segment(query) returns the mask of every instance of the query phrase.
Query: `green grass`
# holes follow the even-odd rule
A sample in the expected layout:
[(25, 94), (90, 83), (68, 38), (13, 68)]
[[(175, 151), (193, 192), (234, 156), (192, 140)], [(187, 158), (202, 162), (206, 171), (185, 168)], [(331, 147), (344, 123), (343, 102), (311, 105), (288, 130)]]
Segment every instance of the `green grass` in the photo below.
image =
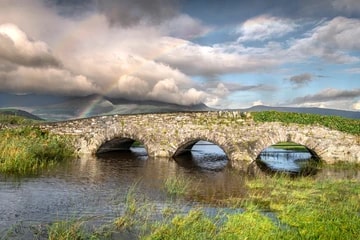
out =
[(153, 217), (159, 209), (150, 206), (147, 197), (138, 193), (137, 183), (130, 187), (124, 198), (125, 212), (105, 228), (100, 227), (96, 228), (92, 227), (86, 219), (65, 220), (52, 223), (48, 226), (46, 234), (50, 239), (119, 239), (119, 236), (131, 236), (136, 239), (154, 240), (171, 239), (183, 240), (212, 239), (218, 240), (237, 239), (287, 239), (291, 240), (312, 239), (357, 239), (360, 231), (360, 185), (358, 180), (345, 180), (317, 179), (308, 177), (293, 178), (281, 174), (273, 176), (264, 176), (260, 178), (246, 180), (246, 195), (241, 198), (229, 198), (220, 205), (223, 209), (219, 208), (215, 214), (195, 205), (187, 212), (182, 212), (176, 202), (172, 202), (170, 210), (165, 209), (166, 213), (159, 217)]
[(167, 178), (164, 183), (164, 188), (167, 193), (174, 196), (178, 196), (185, 195), (185, 194), (189, 188), (190, 180), (186, 179), (183, 177), (170, 177), (172, 178)]
[(12, 129), (7, 129), (0, 131), (0, 172), (5, 174), (22, 175), (30, 175), (39, 173), (41, 170), (54, 165), (58, 162), (74, 157), (74, 150), (70, 143), (70, 139), (67, 137), (50, 134), (51, 133), (43, 131), (36, 127), (27, 126), (23, 126)]
[[(360, 228), (360, 185), (358, 181), (352, 180), (316, 180), (309, 178), (300, 178), (294, 179), (281, 175), (271, 177), (269, 176), (262, 179), (248, 180), (247, 185), (248, 189), (246, 197), (241, 199), (229, 199), (225, 206), (237, 208), (241, 207), (244, 211), (243, 213), (239, 211), (220, 213), (216, 216), (208, 216), (205, 211), (197, 209), (191, 211), (187, 214), (176, 215), (170, 219), (154, 224), (152, 230), (144, 239), (325, 239), (357, 239)], [(266, 212), (272, 212), (271, 217)]]
[(271, 111), (265, 111), (261, 112), (251, 112), (254, 121), (259, 122), (273, 122), (294, 123), (308, 125), (314, 125), (318, 124), (332, 129), (356, 135), (360, 135), (360, 120), (350, 119), (345, 118), (337, 116), (327, 116), (315, 114), (296, 113), (292, 113)]
[(291, 142), (280, 142), (278, 143), (277, 143), (271, 146), (271, 147), (279, 149), (290, 150), (294, 150), (304, 152), (309, 150), (305, 147), (306, 146), (301, 145)]
[(80, 240), (90, 239), (90, 235), (84, 228), (84, 221), (78, 220), (63, 220), (65, 221), (61, 221), (55, 222), (48, 227), (48, 239), (51, 240), (71, 240), (75, 239)]
[(7, 125), (27, 125), (32, 124), (36, 121), (31, 119), (30, 119), (19, 116), (7, 114), (2, 114), (0, 111), (0, 127), (2, 124)]

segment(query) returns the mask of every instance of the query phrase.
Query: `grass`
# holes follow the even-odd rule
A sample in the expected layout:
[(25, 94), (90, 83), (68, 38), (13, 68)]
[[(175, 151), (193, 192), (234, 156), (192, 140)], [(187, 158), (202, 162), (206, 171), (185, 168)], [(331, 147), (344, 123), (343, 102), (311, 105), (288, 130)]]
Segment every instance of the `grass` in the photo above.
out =
[(26, 118), (19, 116), (7, 114), (4, 114), (0, 112), (0, 127), (2, 124), (7, 125), (26, 125), (33, 124), (35, 121), (31, 119)]
[(306, 147), (302, 145), (296, 144), (298, 143), (288, 142), (280, 142), (271, 146), (271, 147), (279, 149), (290, 150), (294, 150), (303, 152), (307, 152), (308, 151)]
[(36, 127), (26, 126), (22, 126), (14, 129), (7, 129), (0, 131), (0, 172), (5, 174), (22, 175), (31, 175), (39, 173), (41, 170), (54, 165), (58, 162), (74, 157), (74, 150), (72, 146), (70, 146), (70, 139), (67, 137), (50, 134), (51, 133), (43, 131)]
[(89, 222), (83, 219), (73, 219), (55, 222), (49, 225), (45, 233), (49, 240), (56, 239), (122, 239), (121, 235), (137, 239), (153, 240), (172, 239), (184, 240), (211, 239), (219, 240), (232, 239), (287, 239), (291, 240), (304, 239), (357, 239), (360, 231), (360, 185), (358, 180), (337, 180), (325, 179), (321, 180), (309, 177), (293, 178), (281, 174), (273, 176), (265, 176), (255, 179), (246, 179), (246, 196), (239, 198), (229, 198), (222, 203), (215, 214), (195, 205), (187, 212), (172, 211), (178, 208), (176, 203), (172, 202), (172, 210), (165, 210), (167, 214), (154, 216), (159, 209), (153, 208), (142, 194), (138, 195), (137, 183), (130, 187), (124, 198), (124, 213), (113, 221), (112, 226), (107, 225), (105, 230), (100, 231), (90, 227)]
[(238, 199), (228, 199), (224, 206), (245, 209), (243, 213), (235, 212), (220, 213), (215, 217), (206, 215), (204, 210), (191, 210), (188, 214), (176, 215), (172, 219), (155, 224), (152, 230), (144, 239), (356, 239), (360, 230), (360, 185), (358, 181), (344, 180), (329, 180), (319, 181), (309, 178), (302, 178), (294, 179), (280, 175), (247, 181), (248, 190), (246, 198)]
[(125, 196), (124, 203), (124, 213), (119, 217), (114, 220), (114, 226), (117, 231), (129, 231), (136, 232), (141, 235), (147, 230), (149, 225), (151, 216), (154, 212), (153, 206), (147, 202), (147, 197), (143, 195), (136, 193), (138, 183), (131, 185)]
[(327, 116), (315, 114), (295, 113), (284, 112), (268, 111), (261, 112), (251, 112), (254, 121), (259, 122), (273, 122), (294, 123), (308, 125), (317, 125), (315, 124), (321, 125), (327, 127), (331, 129), (340, 131), (356, 135), (360, 135), (360, 120), (350, 119), (345, 118), (337, 116)]
[(175, 177), (167, 178), (164, 183), (164, 188), (166, 192), (170, 195), (175, 196), (180, 196), (185, 195), (189, 188), (190, 180), (183, 178), (185, 177), (180, 177), (179, 176)]
[(73, 219), (75, 220), (67, 220), (55, 222), (48, 227), (48, 239), (51, 240), (71, 240), (75, 239), (80, 240), (90, 239), (90, 235), (84, 228), (84, 221)]

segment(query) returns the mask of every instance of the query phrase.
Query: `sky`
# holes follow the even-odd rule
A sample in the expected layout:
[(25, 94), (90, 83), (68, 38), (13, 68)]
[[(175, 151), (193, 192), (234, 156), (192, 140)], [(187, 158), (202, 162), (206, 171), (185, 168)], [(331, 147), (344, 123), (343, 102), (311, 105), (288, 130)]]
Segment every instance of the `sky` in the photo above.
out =
[(258, 105), (304, 107), (318, 107), (360, 111), (360, 0), (277, 0), (269, 1), (221, 0), (49, 0), (0, 0), (0, 93), (27, 94), (41, 94), (61, 96), (84, 96), (92, 94), (136, 100), (153, 100), (186, 105), (204, 103), (213, 108), (243, 108)]

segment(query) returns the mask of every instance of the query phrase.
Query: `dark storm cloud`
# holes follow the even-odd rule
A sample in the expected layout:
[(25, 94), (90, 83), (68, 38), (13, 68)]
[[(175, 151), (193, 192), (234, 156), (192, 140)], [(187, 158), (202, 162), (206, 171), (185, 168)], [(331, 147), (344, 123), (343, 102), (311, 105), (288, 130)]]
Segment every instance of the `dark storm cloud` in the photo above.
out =
[(294, 99), (291, 103), (298, 104), (306, 103), (323, 102), (334, 101), (352, 99), (356, 99), (354, 98), (360, 97), (360, 89), (346, 90), (330, 89), (330, 88), (322, 91), (316, 94), (312, 95), (307, 95), (303, 97), (299, 97)]
[(265, 14), (289, 18), (304, 18), (311, 17), (330, 18), (341, 15), (348, 17), (360, 17), (360, 1), (356, 0), (295, 0), (291, 1), (287, 0), (258, 1), (238, 0), (224, 0), (220, 1), (216, 0), (188, 0), (183, 2), (183, 9), (191, 15), (195, 15), (199, 18), (208, 23), (216, 24), (233, 23), (237, 24), (238, 23), (252, 17)]
[(176, 0), (111, 0), (95, 0), (96, 6), (99, 11), (105, 15), (110, 25), (113, 26), (119, 25), (121, 26), (130, 27), (144, 22), (154, 24), (159, 24), (164, 21), (172, 18), (178, 14), (178, 5)]
[(300, 87), (312, 81), (314, 76), (309, 73), (304, 73), (302, 74), (296, 75), (289, 78), (290, 82), (291, 82), (297, 86), (298, 87)]

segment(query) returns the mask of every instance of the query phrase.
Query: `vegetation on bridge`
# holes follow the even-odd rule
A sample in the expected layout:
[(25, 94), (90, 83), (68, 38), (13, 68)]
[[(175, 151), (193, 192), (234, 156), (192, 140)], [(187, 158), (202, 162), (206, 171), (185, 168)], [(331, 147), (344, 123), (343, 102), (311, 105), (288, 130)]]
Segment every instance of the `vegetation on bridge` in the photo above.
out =
[(295, 113), (286, 112), (266, 111), (261, 112), (253, 112), (251, 113), (255, 122), (275, 122), (292, 123), (308, 125), (321, 125), (329, 128), (335, 130), (357, 135), (360, 135), (360, 120), (350, 119), (345, 118), (337, 116), (328, 116), (315, 114)]

